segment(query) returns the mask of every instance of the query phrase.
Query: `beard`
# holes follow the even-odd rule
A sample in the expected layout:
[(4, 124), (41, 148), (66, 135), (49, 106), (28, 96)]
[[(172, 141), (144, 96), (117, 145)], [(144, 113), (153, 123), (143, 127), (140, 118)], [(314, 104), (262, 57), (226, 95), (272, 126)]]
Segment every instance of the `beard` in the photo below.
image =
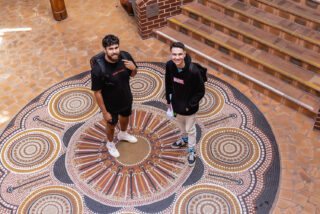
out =
[(119, 54), (116, 54), (110, 55), (106, 53), (106, 56), (109, 60), (113, 62), (117, 62), (119, 59)]

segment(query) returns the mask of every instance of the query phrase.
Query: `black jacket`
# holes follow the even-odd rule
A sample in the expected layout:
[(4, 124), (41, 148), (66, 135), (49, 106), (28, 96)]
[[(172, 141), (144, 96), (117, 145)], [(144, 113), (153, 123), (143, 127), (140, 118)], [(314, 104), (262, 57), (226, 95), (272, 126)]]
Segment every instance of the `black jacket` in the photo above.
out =
[[(191, 115), (197, 112), (199, 108), (199, 103), (205, 93), (205, 88), (204, 83), (199, 70), (194, 65), (192, 71), (188, 70), (191, 62), (191, 58), (187, 53), (184, 62), (185, 60), (185, 66), (182, 70), (182, 72), (178, 72), (177, 68), (173, 61), (171, 60), (166, 63), (165, 85), (166, 87), (166, 98), (168, 104), (172, 103), (173, 109), (177, 114), (184, 115)], [(169, 94), (172, 94), (172, 100), (170, 100)], [(187, 108), (190, 110), (186, 111), (186, 109)]]

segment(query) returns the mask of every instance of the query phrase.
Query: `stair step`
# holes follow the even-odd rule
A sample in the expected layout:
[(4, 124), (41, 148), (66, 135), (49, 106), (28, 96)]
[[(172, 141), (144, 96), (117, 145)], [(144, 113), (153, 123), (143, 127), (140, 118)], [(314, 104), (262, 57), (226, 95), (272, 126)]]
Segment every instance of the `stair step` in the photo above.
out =
[[(320, 21), (319, 16), (320, 18), (320, 12), (311, 8), (303, 7), (300, 6), (293, 3), (289, 1), (279, 0), (255, 0), (260, 3), (261, 7), (268, 6), (276, 10), (276, 11), (273, 12), (283, 12), (288, 14), (294, 16), (295, 20), (297, 23), (296, 18), (297, 19), (303, 22), (308, 21), (313, 23), (314, 28), (320, 26)], [(265, 7), (265, 11), (269, 10)]]
[[(171, 28), (165, 27), (166, 28), (157, 29), (155, 32), (156, 37), (160, 40), (168, 44), (169, 44), (175, 41), (183, 41), (187, 49), (193, 57), (195, 59), (231, 76), (245, 81), (254, 88), (291, 107), (309, 116), (314, 117), (317, 113), (320, 106), (320, 98), (300, 90), (293, 86), (284, 82), (281, 80), (273, 76), (253, 68), (242, 62), (222, 53), (218, 50), (209, 47), (203, 43), (180, 32), (178, 32)], [(196, 50), (202, 50), (200, 52)]]
[(278, 35), (287, 40), (296, 43), (302, 44), (307, 48), (320, 52), (320, 33), (310, 28), (294, 23), (291, 21), (273, 14), (268, 13), (263, 10), (242, 2), (237, 0), (201, 0), (204, 5), (233, 16), (237, 17), (244, 22), (251, 23), (255, 26), (269, 31), (274, 34)]
[(294, 44), (271, 33), (244, 22), (241, 22), (237, 19), (224, 14), (224, 13), (214, 10), (201, 4), (196, 3), (192, 3), (182, 7), (183, 14), (201, 22), (206, 25), (218, 29), (223, 27), (222, 31), (240, 40), (245, 41), (255, 41), (253, 45), (257, 48), (267, 48), (267, 51), (279, 56), (289, 61), (297, 62), (301, 63), (301, 66), (306, 68), (311, 71), (320, 73), (320, 61), (319, 63), (320, 54), (309, 49)]
[(297, 5), (298, 6), (304, 7), (311, 8), (315, 10), (320, 9), (320, 1), (318, 0), (290, 0), (290, 2)]
[(317, 95), (320, 90), (320, 76), (313, 72), (305, 70), (269, 53), (265, 52), (223, 33), (207, 26), (181, 14), (173, 17), (168, 20), (169, 21), (168, 25), (173, 28), (179, 31), (182, 31), (197, 39), (202, 41), (207, 44), (212, 43), (211, 47), (219, 50), (229, 55), (239, 58), (246, 63), (256, 68), (272, 73), (276, 76), (285, 81), (290, 82), (300, 88)]
[(291, 0), (292, 3), (293, 1), (293, 3), (301, 6), (304, 7), (313, 8), (311, 9), (319, 10), (320, 8), (320, 1), (318, 0), (300, 0), (302, 1), (298, 0)]

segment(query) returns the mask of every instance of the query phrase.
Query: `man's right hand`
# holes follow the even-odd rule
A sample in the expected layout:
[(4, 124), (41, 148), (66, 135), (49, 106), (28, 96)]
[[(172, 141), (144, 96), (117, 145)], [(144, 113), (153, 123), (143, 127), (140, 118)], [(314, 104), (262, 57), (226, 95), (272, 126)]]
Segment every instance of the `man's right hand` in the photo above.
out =
[(103, 115), (104, 120), (107, 122), (112, 122), (112, 117), (110, 113), (108, 112), (104, 112)]

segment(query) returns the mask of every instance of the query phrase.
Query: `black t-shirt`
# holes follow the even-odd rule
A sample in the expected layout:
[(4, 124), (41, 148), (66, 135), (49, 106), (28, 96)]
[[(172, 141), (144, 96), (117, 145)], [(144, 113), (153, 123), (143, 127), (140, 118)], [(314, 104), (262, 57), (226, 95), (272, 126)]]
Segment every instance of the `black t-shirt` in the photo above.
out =
[[(108, 112), (118, 113), (132, 106), (132, 102), (133, 98), (131, 93), (129, 81), (131, 73), (131, 70), (127, 69), (122, 61), (120, 55), (118, 63), (109, 63), (103, 57), (102, 61), (105, 66), (106, 75), (105, 73), (104, 75), (98, 63), (95, 64), (91, 72), (92, 87), (91, 88), (93, 91), (102, 90), (102, 94), (105, 106)], [(136, 65), (130, 54), (126, 52), (124, 52), (127, 60), (131, 60)]]

